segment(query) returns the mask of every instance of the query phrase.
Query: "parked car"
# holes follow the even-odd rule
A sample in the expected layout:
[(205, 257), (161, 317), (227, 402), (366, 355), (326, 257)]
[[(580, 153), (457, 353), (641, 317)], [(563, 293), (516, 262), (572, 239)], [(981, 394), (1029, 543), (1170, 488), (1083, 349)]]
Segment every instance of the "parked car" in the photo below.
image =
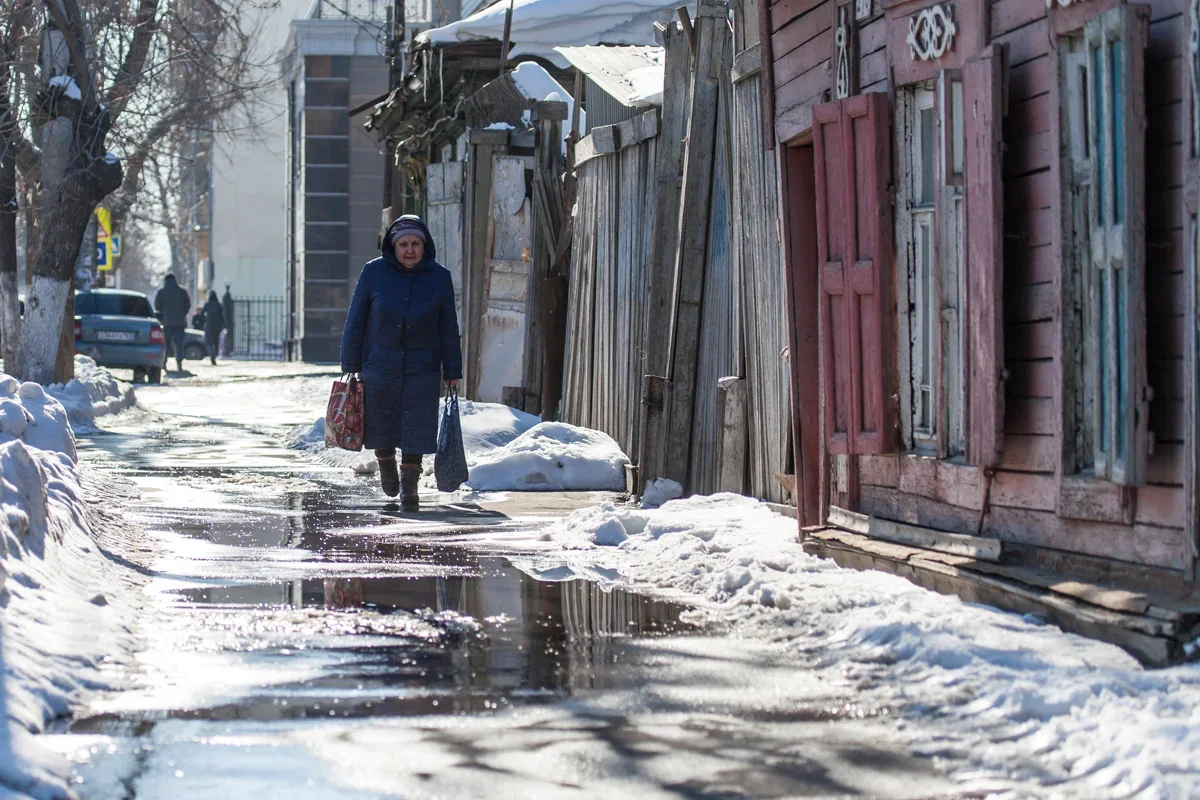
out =
[(208, 357), (209, 353), (204, 331), (193, 328), (185, 328), (184, 351), (184, 358), (188, 360), (202, 360)]
[(95, 289), (76, 293), (75, 352), (92, 358), (103, 367), (132, 369), (135, 382), (146, 378), (153, 384), (160, 383), (167, 356), (167, 348), (161, 323), (156, 317), (150, 300), (143, 293), (110, 289)]

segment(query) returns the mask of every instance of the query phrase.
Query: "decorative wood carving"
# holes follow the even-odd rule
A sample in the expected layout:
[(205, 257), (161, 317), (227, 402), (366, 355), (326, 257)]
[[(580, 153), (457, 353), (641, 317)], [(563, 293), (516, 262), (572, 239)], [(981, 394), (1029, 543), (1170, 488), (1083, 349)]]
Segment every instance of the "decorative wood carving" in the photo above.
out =
[(855, 17), (856, 21), (863, 21), (868, 19), (875, 13), (874, 0), (855, 0)]
[(949, 4), (938, 4), (922, 10), (909, 19), (909, 31), (906, 41), (910, 48), (911, 56), (914, 61), (934, 60), (940, 58), (953, 48), (953, 41), (958, 29), (953, 19), (953, 10)]
[(1046, 0), (1046, 6), (1048, 10), (1056, 4), (1063, 8), (1083, 2), (1083, 0)]
[(834, 33), (834, 52), (833, 57), (835, 68), (835, 99), (843, 99), (858, 93), (858, 60), (856, 56), (856, 43), (857, 33), (854, 17), (851, 13), (851, 7), (848, 3), (837, 7), (837, 26)]

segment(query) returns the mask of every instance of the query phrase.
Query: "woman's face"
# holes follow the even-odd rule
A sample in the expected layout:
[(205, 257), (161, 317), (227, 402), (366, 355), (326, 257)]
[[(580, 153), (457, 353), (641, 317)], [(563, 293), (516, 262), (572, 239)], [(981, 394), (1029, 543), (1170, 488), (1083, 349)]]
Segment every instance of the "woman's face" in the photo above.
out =
[(405, 234), (398, 237), (394, 243), (394, 252), (397, 259), (407, 268), (414, 268), (420, 263), (424, 256), (425, 247), (423, 238), (415, 234)]

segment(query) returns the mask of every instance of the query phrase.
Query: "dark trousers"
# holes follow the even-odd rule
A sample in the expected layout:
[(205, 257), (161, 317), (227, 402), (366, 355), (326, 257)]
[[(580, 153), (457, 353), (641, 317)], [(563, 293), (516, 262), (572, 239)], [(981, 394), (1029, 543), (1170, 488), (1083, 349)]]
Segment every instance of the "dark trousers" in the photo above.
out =
[[(424, 454), (418, 453), (402, 453), (400, 463), (408, 465), (421, 465)], [(395, 448), (386, 448), (384, 449), (377, 449), (374, 451), (377, 459), (386, 460), (394, 459), (396, 456), (396, 452)]]
[(182, 369), (183, 350), (185, 337), (185, 327), (181, 326), (164, 327), (164, 335), (168, 350), (168, 357), (173, 357), (178, 361), (178, 366)]

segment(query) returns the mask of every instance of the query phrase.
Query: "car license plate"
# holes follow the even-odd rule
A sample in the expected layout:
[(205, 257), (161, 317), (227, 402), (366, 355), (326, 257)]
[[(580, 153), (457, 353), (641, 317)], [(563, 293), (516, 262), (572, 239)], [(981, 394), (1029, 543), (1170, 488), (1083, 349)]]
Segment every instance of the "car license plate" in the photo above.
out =
[(127, 342), (136, 340), (136, 333), (129, 331), (96, 331), (96, 338), (101, 341)]

